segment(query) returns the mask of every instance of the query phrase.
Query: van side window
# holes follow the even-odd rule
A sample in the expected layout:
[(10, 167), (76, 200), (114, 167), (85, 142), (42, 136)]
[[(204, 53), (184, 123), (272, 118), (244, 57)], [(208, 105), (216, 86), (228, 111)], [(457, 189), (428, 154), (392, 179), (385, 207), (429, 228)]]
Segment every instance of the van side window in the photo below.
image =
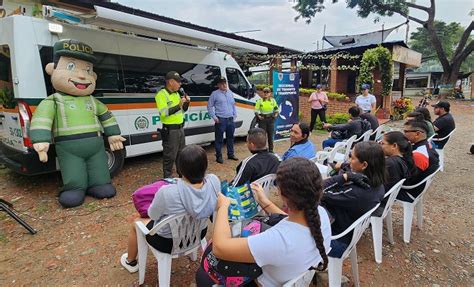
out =
[(53, 51), (52, 47), (42, 46), (39, 51), (40, 54), (41, 64), (43, 68), (43, 76), (45, 81), (46, 91), (46, 95), (50, 95), (54, 93), (54, 89), (52, 85), (50, 77), (46, 72), (44, 68), (48, 63), (53, 62)]
[(125, 89), (127, 93), (155, 93), (165, 86), (166, 61), (139, 57), (125, 56), (121, 56)]
[(96, 88), (95, 93), (106, 92), (125, 92), (123, 78), (120, 67), (120, 57), (117, 55), (95, 52), (96, 61), (93, 70), (97, 75)]
[[(217, 89), (216, 85), (216, 81), (221, 75), (221, 71), (219, 67), (215, 66), (199, 64), (186, 64), (190, 65), (184, 69), (184, 65), (177, 65), (172, 67), (182, 76), (183, 80), (182, 87), (190, 96), (194, 96), (209, 97), (212, 92)], [(170, 62), (172, 63), (176, 63), (178, 62)], [(180, 64), (184, 64), (186, 63), (178, 63)]]
[(245, 78), (240, 71), (234, 68), (226, 68), (226, 73), (229, 87), (234, 93), (238, 94), (243, 97), (247, 98), (248, 92), (250, 87), (249, 86)]

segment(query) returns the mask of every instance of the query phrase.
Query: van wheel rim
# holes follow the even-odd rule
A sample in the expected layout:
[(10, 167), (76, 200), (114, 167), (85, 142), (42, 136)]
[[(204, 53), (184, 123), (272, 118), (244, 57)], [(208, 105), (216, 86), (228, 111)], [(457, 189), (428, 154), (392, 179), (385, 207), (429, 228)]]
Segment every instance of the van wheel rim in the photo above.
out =
[(106, 151), (107, 158), (107, 162), (109, 170), (114, 166), (115, 162), (115, 157), (112, 151), (108, 149)]

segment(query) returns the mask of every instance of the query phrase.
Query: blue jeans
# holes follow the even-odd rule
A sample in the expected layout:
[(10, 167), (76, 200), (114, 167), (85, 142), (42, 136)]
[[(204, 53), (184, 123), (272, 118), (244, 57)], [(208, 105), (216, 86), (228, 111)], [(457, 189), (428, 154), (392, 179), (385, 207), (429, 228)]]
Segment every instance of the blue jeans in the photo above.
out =
[(233, 118), (224, 118), (218, 117), (220, 122), (215, 124), (215, 142), (216, 158), (222, 158), (222, 154), (221, 150), (223, 145), (223, 136), (225, 131), (226, 136), (227, 148), (227, 156), (234, 156), (234, 136), (235, 126)]
[(338, 240), (332, 240), (331, 243), (331, 251), (327, 254), (331, 257), (337, 258), (341, 258), (346, 249), (347, 249), (348, 245)]
[(334, 147), (334, 145), (338, 142), (340, 142), (344, 140), (342, 139), (337, 139), (329, 138), (325, 140), (324, 140), (322, 144), (323, 148), (323, 149), (327, 147)]

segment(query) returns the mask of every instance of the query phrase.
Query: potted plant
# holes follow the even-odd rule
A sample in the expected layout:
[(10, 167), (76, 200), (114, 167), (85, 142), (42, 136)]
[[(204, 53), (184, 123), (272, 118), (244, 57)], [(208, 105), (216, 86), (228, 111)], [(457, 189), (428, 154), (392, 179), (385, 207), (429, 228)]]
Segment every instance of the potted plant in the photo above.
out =
[(392, 119), (395, 120), (400, 120), (404, 119), (407, 115), (409, 113), (414, 110), (414, 107), (411, 99), (403, 97), (396, 100), (392, 103), (392, 108), (393, 106), (392, 113)]

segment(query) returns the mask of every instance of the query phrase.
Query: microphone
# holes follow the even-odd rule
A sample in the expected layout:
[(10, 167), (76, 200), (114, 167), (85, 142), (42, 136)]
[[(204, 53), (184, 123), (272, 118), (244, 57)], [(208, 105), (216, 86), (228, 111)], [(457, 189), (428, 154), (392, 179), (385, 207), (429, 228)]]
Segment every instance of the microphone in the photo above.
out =
[(186, 94), (183, 88), (181, 87), (178, 91), (179, 94), (181, 98), (183, 98), (187, 95)]

